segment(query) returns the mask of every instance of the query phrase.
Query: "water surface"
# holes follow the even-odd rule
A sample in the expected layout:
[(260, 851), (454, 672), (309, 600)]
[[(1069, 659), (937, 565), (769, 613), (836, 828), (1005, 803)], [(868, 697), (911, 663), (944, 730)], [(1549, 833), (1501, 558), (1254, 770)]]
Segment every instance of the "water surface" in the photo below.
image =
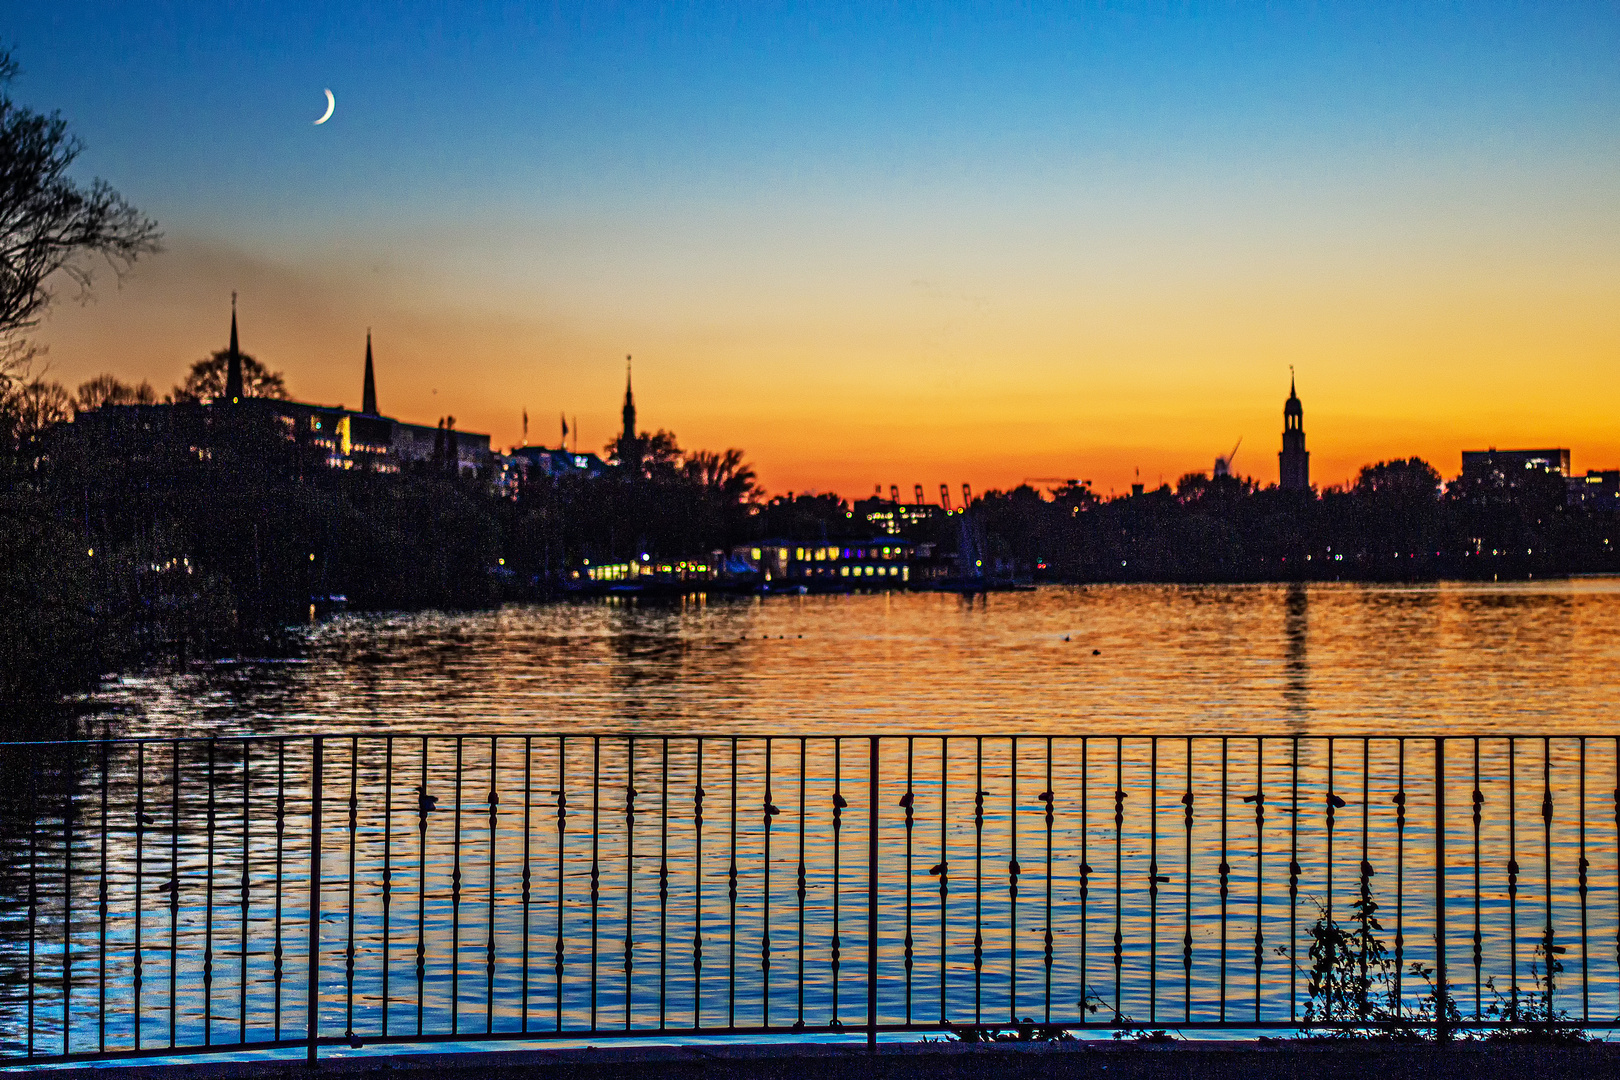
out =
[(280, 733), (364, 728), (658, 733), (1007, 732), (1096, 733), (1607, 732), (1620, 675), (1620, 578), (1506, 584), (1170, 586), (1057, 587), (971, 599), (929, 593), (514, 605), (490, 612), (347, 615), (308, 627), (293, 659), (201, 664), (116, 678), (95, 697), (110, 730), (131, 734)]

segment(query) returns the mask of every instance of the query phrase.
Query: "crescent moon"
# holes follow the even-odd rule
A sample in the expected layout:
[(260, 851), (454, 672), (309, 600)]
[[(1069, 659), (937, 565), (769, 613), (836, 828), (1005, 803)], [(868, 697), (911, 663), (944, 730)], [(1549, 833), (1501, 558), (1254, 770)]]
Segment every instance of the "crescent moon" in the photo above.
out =
[(327, 105), (326, 110), (320, 118), (313, 122), (316, 126), (324, 123), (331, 118), (335, 110), (335, 97), (330, 89), (326, 89), (324, 92), (327, 99)]

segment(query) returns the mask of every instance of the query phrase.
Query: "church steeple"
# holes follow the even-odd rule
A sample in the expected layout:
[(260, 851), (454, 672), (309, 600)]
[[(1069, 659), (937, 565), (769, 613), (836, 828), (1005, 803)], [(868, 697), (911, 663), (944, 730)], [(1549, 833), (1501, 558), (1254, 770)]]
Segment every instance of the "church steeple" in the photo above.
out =
[(378, 411), (376, 393), (371, 338), (371, 334), (368, 327), (366, 342), (362, 413), (369, 415), (377, 415)]
[(1303, 406), (1297, 394), (1291, 367), (1290, 394), (1284, 405), (1284, 429), (1282, 439), (1282, 449), (1279, 455), (1279, 487), (1284, 490), (1305, 491), (1309, 489), (1309, 454), (1305, 446), (1305, 434), (1303, 430)]
[(238, 404), (245, 395), (240, 351), (239, 347), (236, 311), (237, 294), (233, 291), (232, 296), (232, 311), (225, 391), (225, 400), (231, 404)]
[(631, 379), (631, 357), (627, 354), (626, 381), (626, 389), (624, 403), (622, 411), (623, 429), (621, 443), (627, 447), (633, 444), (636, 438), (636, 411), (633, 398)]

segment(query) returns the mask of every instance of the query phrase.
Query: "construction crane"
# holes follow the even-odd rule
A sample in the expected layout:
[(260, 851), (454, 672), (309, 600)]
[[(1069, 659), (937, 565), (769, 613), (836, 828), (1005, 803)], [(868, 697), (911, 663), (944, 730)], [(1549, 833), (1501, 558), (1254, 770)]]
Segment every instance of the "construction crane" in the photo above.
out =
[(1241, 445), (1242, 437), (1240, 436), (1230, 453), (1223, 457), (1217, 455), (1214, 466), (1213, 475), (1216, 479), (1231, 476), (1231, 465)]
[(1040, 477), (1038, 478), (1024, 478), (1023, 483), (1029, 484), (1033, 483), (1046, 484), (1054, 484), (1060, 486), (1076, 486), (1082, 483), (1079, 479), (1071, 478), (1049, 477)]
[(949, 514), (952, 510), (949, 485), (945, 483), (941, 483), (940, 488), (941, 505)]
[(924, 501), (924, 489), (922, 484), (918, 483), (914, 485), (914, 499), (916, 505), (921, 506)]

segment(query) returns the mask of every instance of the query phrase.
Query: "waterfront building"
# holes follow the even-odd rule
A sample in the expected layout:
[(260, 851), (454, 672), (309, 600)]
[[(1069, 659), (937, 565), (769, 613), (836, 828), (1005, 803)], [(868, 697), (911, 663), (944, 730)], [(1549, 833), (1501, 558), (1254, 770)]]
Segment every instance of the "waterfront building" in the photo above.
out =
[(908, 529), (925, 524), (937, 515), (947, 513), (936, 504), (916, 503), (908, 504), (889, 499), (874, 498), (856, 502), (852, 508), (855, 514), (865, 519), (868, 525), (888, 536), (899, 536)]
[(379, 414), (371, 334), (367, 333), (361, 411), (306, 402), (245, 396), (234, 295), (223, 400), (205, 404), (109, 405), (79, 414), (69, 428), (83, 434), (98, 430), (111, 438), (112, 444), (134, 451), (139, 441), (161, 435), (184, 438), (199, 457), (231, 428), (224, 417), (261, 417), (304, 452), (303, 457), (331, 468), (394, 472), (415, 463), (437, 463), (454, 472), (477, 474), (491, 467), (490, 435), (454, 429), (454, 417), (442, 418), (436, 426), (409, 423)]
[(523, 446), (509, 450), (509, 456), (522, 461), (526, 475), (542, 475), (556, 479), (571, 477), (586, 479), (595, 479), (601, 476), (606, 466), (602, 459), (594, 453), (581, 453), (563, 448), (549, 448), (542, 446)]
[(766, 585), (802, 585), (813, 588), (839, 589), (904, 587), (912, 580), (914, 559), (919, 555), (918, 545), (892, 536), (883, 536), (868, 540), (809, 543), (773, 540), (736, 547), (732, 553), (734, 559), (751, 567)]
[(1539, 512), (1549, 512), (1569, 504), (1570, 450), (1566, 448), (1503, 450), (1492, 448), (1484, 451), (1463, 451), (1461, 475), (1447, 486), (1448, 497), (1478, 506), (1510, 505)]
[(1566, 448), (1518, 450), (1501, 450), (1491, 448), (1485, 451), (1463, 451), (1461, 479), (1465, 485), (1492, 488), (1509, 488), (1518, 486), (1531, 478), (1555, 474), (1566, 478), (1570, 472), (1570, 450)]
[(1296, 393), (1294, 381), (1291, 375), (1289, 396), (1284, 405), (1284, 428), (1282, 436), (1282, 448), (1279, 454), (1279, 486), (1282, 490), (1303, 492), (1310, 490), (1309, 469), (1309, 454), (1306, 448), (1302, 404)]
[(549, 448), (541, 446), (521, 446), (504, 453), (491, 455), (491, 480), (498, 493), (506, 497), (516, 497), (524, 484), (544, 478), (556, 481), (568, 479), (593, 480), (601, 477), (606, 467), (602, 459), (594, 453), (579, 453), (562, 448)]
[[(613, 591), (629, 592), (673, 588), (681, 590), (712, 584), (725, 578), (727, 568), (721, 552), (715, 552), (712, 557), (677, 560), (656, 560), (645, 554), (636, 559), (614, 562), (593, 562), (587, 559), (569, 575), (576, 586), (594, 586)], [(738, 568), (746, 576), (749, 568)]]
[(1567, 505), (1587, 510), (1609, 512), (1620, 511), (1620, 470), (1588, 470), (1584, 476), (1566, 478)]

